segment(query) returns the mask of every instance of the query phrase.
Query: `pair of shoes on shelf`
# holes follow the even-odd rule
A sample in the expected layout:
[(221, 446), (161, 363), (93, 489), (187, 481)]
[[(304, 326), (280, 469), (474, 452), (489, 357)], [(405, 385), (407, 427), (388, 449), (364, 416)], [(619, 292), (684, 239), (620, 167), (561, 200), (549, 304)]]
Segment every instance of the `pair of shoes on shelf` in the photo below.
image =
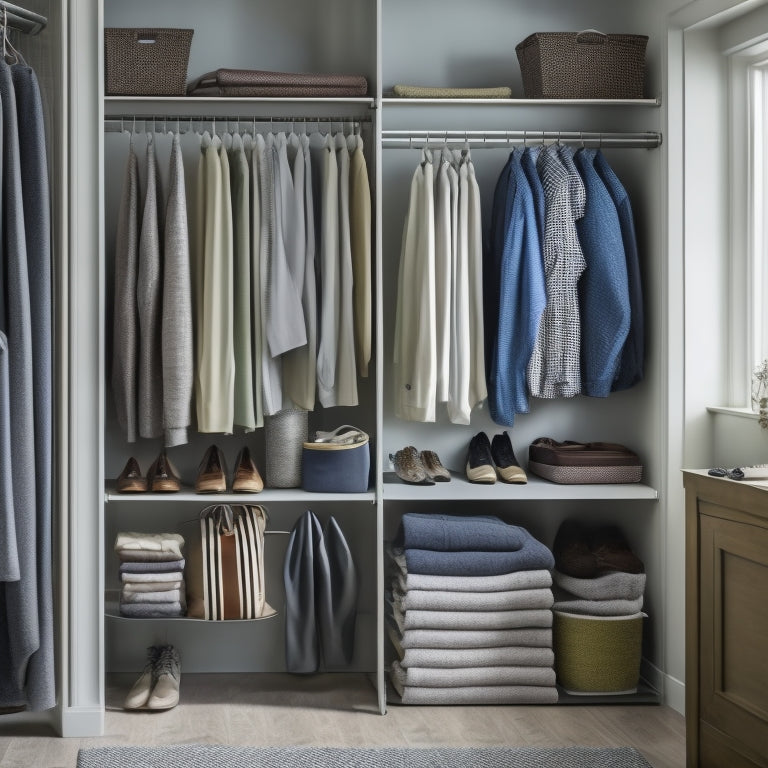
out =
[(555, 560), (555, 566), (560, 572), (575, 578), (593, 578), (615, 571), (635, 574), (644, 572), (643, 562), (633, 553), (621, 530), (616, 525), (606, 525), (591, 529), (586, 527), (576, 520), (566, 520), (560, 525), (554, 540), (552, 550)]
[(147, 662), (141, 674), (128, 693), (124, 702), (124, 708), (130, 710), (166, 710), (175, 707), (179, 700), (180, 672), (180, 661), (178, 651), (171, 645), (151, 646), (147, 649), (148, 653)]
[(133, 493), (148, 492), (157, 493), (178, 492), (181, 488), (181, 481), (178, 473), (163, 449), (151, 465), (147, 473), (146, 477), (142, 476), (138, 462), (134, 457), (130, 457), (116, 481), (116, 492), (121, 493)]
[[(199, 465), (195, 485), (195, 490), (197, 494), (212, 493), (225, 493), (227, 489), (227, 471), (225, 459), (219, 448), (215, 445), (210, 445)], [(260, 493), (265, 485), (247, 446), (243, 446), (237, 456), (232, 477), (232, 493)]]
[(419, 452), (414, 446), (407, 446), (389, 457), (394, 465), (395, 471), (398, 477), (405, 482), (411, 484), (432, 485), (438, 482), (448, 482), (451, 478), (449, 471), (443, 466), (437, 454), (433, 451), (427, 450)]
[(477, 433), (471, 440), (469, 445), (466, 466), (466, 475), (468, 480), (473, 483), (491, 484), (496, 482), (497, 476), (504, 482), (508, 483), (521, 484), (527, 483), (527, 477), (516, 458), (514, 453), (508, 431), (494, 436), (492, 444), (485, 432)]

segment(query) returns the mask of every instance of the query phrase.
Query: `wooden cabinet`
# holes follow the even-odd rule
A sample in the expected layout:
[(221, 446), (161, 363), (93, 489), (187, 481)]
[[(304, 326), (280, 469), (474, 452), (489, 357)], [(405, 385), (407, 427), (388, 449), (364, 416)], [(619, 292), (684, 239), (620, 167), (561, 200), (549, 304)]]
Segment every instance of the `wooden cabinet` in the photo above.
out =
[(768, 598), (768, 484), (752, 484), (710, 477), (702, 472), (686, 472), (686, 709), (688, 766), (736, 767), (768, 765)]

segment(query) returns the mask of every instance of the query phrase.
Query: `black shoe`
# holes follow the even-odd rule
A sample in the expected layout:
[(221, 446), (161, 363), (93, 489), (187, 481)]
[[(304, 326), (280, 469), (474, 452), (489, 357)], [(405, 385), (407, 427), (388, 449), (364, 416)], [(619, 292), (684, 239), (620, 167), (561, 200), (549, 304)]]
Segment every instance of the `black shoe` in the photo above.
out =
[(519, 464), (515, 456), (508, 432), (504, 431), (502, 434), (498, 434), (494, 436), (491, 447), (492, 458), (496, 465), (499, 475), (504, 482), (510, 483), (523, 484), (527, 483), (527, 478), (526, 474)]
[(467, 479), (471, 482), (489, 484), (495, 483), (496, 479), (496, 471), (493, 462), (490, 443), (487, 436), (484, 432), (480, 432), (472, 438), (469, 445), (466, 466), (466, 473)]

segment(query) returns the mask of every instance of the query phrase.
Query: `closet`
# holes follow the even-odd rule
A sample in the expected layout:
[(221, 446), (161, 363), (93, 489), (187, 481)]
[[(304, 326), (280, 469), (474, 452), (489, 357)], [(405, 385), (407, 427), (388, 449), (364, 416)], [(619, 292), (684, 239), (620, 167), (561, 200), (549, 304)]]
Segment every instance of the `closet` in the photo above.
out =
[[(104, 123), (99, 182), (101, 186), (99, 287), (101, 325), (98, 381), (89, 378), (89, 388), (104, 397), (99, 407), (99, 477), (105, 479), (100, 522), (99, 581), (104, 593), (101, 669), (89, 675), (103, 691), (103, 674), (138, 673), (147, 647), (159, 638), (180, 649), (184, 676), (205, 672), (284, 672), (282, 563), (289, 530), (307, 508), (323, 521), (333, 514), (347, 537), (360, 577), (356, 640), (351, 672), (367, 674), (372, 682), (372, 706), (384, 714), (388, 703), (386, 668), (391, 659), (384, 628), (385, 547), (406, 511), (492, 514), (524, 527), (549, 546), (561, 521), (574, 515), (591, 523), (615, 523), (622, 528), (648, 572), (642, 689), (628, 701), (659, 702), (663, 668), (663, 512), (658, 500), (664, 427), (662, 381), (662, 200), (663, 165), (660, 151), (659, 68), (662, 47), (647, 11), (602, 0), (576, 4), (552, 0), (532, 5), (521, 0), (479, 0), (475, 3), (393, 0), (287, 0), (281, 3), (191, 0), (182, 9), (172, 0), (98, 0), (98, 49), (104, 27), (193, 27), (188, 80), (221, 67), (365, 75), (369, 94), (352, 98), (255, 98), (113, 97), (100, 94), (98, 116)], [(371, 434), (373, 481), (366, 494), (315, 494), (269, 488), (246, 501), (266, 506), (269, 516), (266, 556), (267, 599), (277, 610), (276, 617), (249, 621), (206, 622), (188, 619), (124, 619), (116, 612), (117, 560), (111, 548), (118, 530), (180, 531), (211, 502), (241, 500), (234, 496), (201, 497), (189, 488), (207, 445), (216, 441), (231, 464), (240, 445), (248, 444), (262, 473), (266, 463), (263, 430), (224, 436), (190, 433), (189, 443), (172, 450), (186, 489), (176, 494), (117, 495), (112, 484), (130, 456), (135, 456), (144, 472), (161, 448), (159, 439), (128, 444), (116, 420), (110, 380), (116, 216), (130, 131), (141, 153), (147, 131), (154, 132), (159, 157), (167, 157), (170, 131), (181, 130), (187, 179), (194, 177), (199, 130), (233, 130), (359, 130), (364, 142), (372, 199), (373, 354), (367, 379), (359, 379), (359, 405), (354, 408), (317, 408), (309, 416), (309, 432), (351, 423)], [(640, 248), (646, 322), (645, 378), (639, 385), (604, 399), (535, 400), (509, 431), (518, 457), (525, 463), (528, 444), (542, 435), (564, 440), (619, 442), (638, 452), (644, 463), (643, 482), (634, 485), (560, 486), (530, 477), (527, 485), (471, 485), (463, 477), (469, 439), (482, 429), (490, 436), (505, 429), (492, 423), (487, 408), (475, 409), (469, 426), (453, 425), (440, 408), (435, 423), (411, 423), (395, 418), (392, 367), (398, 264), (411, 176), (425, 144), (439, 149), (446, 139), (470, 150), (479, 183), (485, 228), (497, 179), (512, 148), (521, 141), (550, 141), (559, 133), (561, 140), (607, 136), (603, 150), (631, 196)], [(594, 28), (650, 35), (646, 99), (616, 102), (534, 102), (524, 100), (514, 45), (532, 32)], [(453, 481), (425, 488), (394, 482), (389, 455), (407, 445), (438, 451), (443, 464), (454, 472)], [(512, 100), (403, 99), (390, 96), (394, 84), (464, 87), (511, 86)], [(608, 136), (626, 137), (626, 144), (609, 145)]]

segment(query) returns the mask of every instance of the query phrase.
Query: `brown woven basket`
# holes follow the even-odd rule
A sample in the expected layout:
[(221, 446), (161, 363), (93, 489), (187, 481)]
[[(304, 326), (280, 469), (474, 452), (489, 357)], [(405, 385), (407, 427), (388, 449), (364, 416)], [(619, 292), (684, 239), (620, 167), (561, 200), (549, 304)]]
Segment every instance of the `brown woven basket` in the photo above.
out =
[(104, 28), (105, 57), (105, 95), (168, 96), (185, 96), (189, 55), (193, 29), (159, 28)]
[(605, 34), (592, 30), (582, 32), (534, 33), (517, 45), (516, 50), (522, 77), (525, 98), (623, 99), (644, 98), (645, 54), (648, 37), (643, 35), (619, 34)]

